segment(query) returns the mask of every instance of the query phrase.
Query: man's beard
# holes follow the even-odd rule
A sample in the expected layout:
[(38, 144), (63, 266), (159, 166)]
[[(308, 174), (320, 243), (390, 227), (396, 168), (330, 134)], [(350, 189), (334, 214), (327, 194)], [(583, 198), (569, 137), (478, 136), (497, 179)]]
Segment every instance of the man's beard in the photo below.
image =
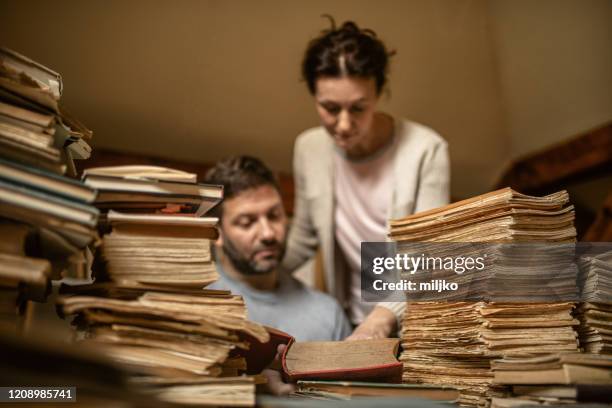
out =
[(237, 271), (244, 275), (262, 275), (272, 272), (280, 263), (284, 256), (286, 248), (285, 242), (281, 243), (277, 241), (268, 242), (267, 244), (261, 244), (257, 250), (261, 250), (279, 248), (278, 254), (272, 259), (267, 259), (259, 262), (254, 259), (245, 258), (236, 248), (232, 242), (226, 237), (224, 237), (222, 248), (224, 253), (231, 262)]

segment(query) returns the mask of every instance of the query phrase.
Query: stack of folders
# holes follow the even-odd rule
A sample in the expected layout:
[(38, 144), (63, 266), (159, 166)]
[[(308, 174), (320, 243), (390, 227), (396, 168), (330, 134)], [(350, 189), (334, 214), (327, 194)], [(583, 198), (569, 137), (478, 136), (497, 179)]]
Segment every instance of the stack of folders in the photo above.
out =
[(80, 329), (84, 342), (96, 344), (117, 362), (136, 372), (131, 378), (132, 382), (147, 386), (150, 393), (172, 403), (212, 405), (250, 406), (254, 404), (256, 377), (240, 376), (247, 368), (241, 352), (249, 348), (248, 337), (264, 343), (270, 337), (263, 327), (249, 321), (243, 299), (226, 291), (205, 289), (218, 278), (211, 252), (211, 244), (217, 237), (217, 218), (197, 216), (222, 200), (222, 187), (196, 183), (195, 175), (170, 169), (136, 166), (90, 169), (84, 172), (84, 183), (100, 192), (95, 203), (103, 213), (101, 227), (104, 234), (94, 261), (95, 284), (62, 288), (66, 294), (59, 301), (65, 315), (75, 315), (74, 323)]
[[(402, 344), (404, 351), (399, 359), (404, 362), (404, 382), (457, 386), (461, 388), (460, 404), (473, 406), (489, 404), (492, 397), (503, 397), (509, 390), (503, 385), (494, 384), (490, 361), (496, 358), (517, 355), (536, 355), (561, 352), (575, 352), (579, 350), (575, 328), (579, 321), (572, 316), (574, 303), (563, 299), (573, 299), (576, 291), (576, 270), (571, 268), (560, 274), (554, 263), (558, 259), (546, 250), (538, 252), (537, 264), (526, 258), (524, 249), (550, 243), (562, 245), (575, 242), (574, 213), (567, 194), (563, 191), (543, 197), (526, 196), (507, 188), (397, 220), (391, 221), (390, 237), (398, 243), (398, 250), (410, 251), (413, 244), (434, 243), (477, 243), (499, 243), (499, 247), (489, 247), (488, 251), (493, 253), (484, 273), (456, 275), (458, 283), (470, 276), (469, 288), (476, 291), (471, 295), (480, 295), (477, 300), (445, 298), (443, 293), (436, 299), (408, 303), (402, 326)], [(543, 275), (550, 282), (554, 282), (553, 291), (536, 291), (542, 284)], [(457, 247), (435, 245), (438, 250), (457, 256)], [(521, 249), (526, 242), (530, 245)]]
[(27, 300), (45, 301), (50, 280), (64, 277), (85, 278), (87, 274), (88, 247), (99, 241), (96, 227), (99, 211), (92, 204), (96, 196), (95, 190), (64, 174), (74, 175), (73, 159), (89, 158), (90, 149), (87, 142), (93, 134), (68, 114), (60, 105), (62, 82), (59, 74), (28, 58), (5, 48), (0, 48), (0, 284), (0, 325), (10, 327), (14, 331), (20, 331), (23, 311)]

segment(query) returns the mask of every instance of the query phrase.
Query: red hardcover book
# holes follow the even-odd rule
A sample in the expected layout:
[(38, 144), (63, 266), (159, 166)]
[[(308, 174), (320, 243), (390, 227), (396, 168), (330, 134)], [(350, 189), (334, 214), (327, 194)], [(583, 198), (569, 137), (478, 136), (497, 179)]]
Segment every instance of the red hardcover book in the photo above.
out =
[(287, 344), (294, 339), (293, 337), (282, 331), (270, 327), (264, 326), (270, 335), (270, 339), (267, 343), (262, 343), (252, 337), (245, 334), (242, 335), (245, 340), (249, 342), (249, 349), (237, 354), (245, 357), (247, 364), (247, 374), (253, 375), (261, 373), (262, 370), (269, 367), (274, 369), (273, 365), (277, 350), (279, 344)]
[(388, 382), (397, 383), (401, 382), (403, 365), (397, 359), (399, 344), (399, 339), (386, 339), (326, 342), (296, 342), (292, 339), (283, 352), (281, 362), (285, 378), (290, 381), (305, 380), (356, 380), (376, 382)]
[(306, 380), (355, 380), (376, 382), (401, 383), (403, 364), (397, 360), (399, 345), (399, 339), (395, 338), (370, 340), (310, 342), (296, 342), (292, 336), (279, 330), (266, 327), (270, 335), (270, 341), (266, 343), (261, 343), (251, 338), (247, 339), (250, 344), (250, 348), (244, 355), (247, 361), (247, 372), (254, 375), (267, 367), (273, 367), (278, 345), (287, 344), (280, 358), (280, 362), (285, 380), (289, 381)]

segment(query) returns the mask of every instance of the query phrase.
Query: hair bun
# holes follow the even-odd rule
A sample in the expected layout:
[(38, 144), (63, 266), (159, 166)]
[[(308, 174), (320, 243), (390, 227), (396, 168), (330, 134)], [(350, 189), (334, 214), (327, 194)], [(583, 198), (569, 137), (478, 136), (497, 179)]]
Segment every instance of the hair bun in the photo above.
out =
[(355, 33), (355, 32), (359, 32), (361, 31), (357, 24), (355, 22), (351, 21), (347, 21), (342, 24), (342, 26), (337, 30), (340, 31), (349, 31)]
[(302, 67), (302, 77), (306, 82), (311, 94), (315, 94), (315, 83), (318, 78), (323, 76), (340, 77), (345, 75), (369, 78), (375, 78), (377, 94), (381, 92), (387, 80), (388, 59), (395, 52), (388, 52), (384, 44), (377, 36), (375, 32), (369, 29), (362, 29), (353, 21), (346, 21), (338, 28), (334, 19), (331, 15), (326, 14), (322, 16), (330, 21), (331, 28), (325, 30), (316, 38), (310, 41), (303, 58)]

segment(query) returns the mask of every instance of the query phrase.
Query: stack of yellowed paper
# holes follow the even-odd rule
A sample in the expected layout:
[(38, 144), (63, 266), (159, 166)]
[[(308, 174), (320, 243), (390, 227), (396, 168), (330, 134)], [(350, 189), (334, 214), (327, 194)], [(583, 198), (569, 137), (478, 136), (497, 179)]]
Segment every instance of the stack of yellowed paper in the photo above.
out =
[[(461, 292), (440, 295), (425, 302), (409, 302), (403, 319), (402, 338), (404, 371), (403, 380), (407, 382), (457, 386), (462, 390), (460, 402), (466, 405), (488, 405), (492, 397), (501, 397), (507, 393), (507, 387), (494, 384), (490, 361), (506, 356), (578, 351), (576, 328), (579, 321), (572, 317), (574, 303), (570, 301), (576, 294), (576, 270), (571, 268), (560, 269), (554, 263), (558, 256), (545, 250), (539, 253), (538, 263), (530, 265), (531, 254), (527, 254), (519, 245), (551, 243), (561, 246), (561, 252), (565, 251), (564, 244), (575, 242), (574, 213), (567, 193), (563, 191), (543, 197), (526, 196), (507, 188), (390, 222), (390, 238), (397, 242), (398, 252), (430, 250), (439, 252), (436, 256), (457, 255), (458, 249), (470, 252), (469, 244), (465, 248), (452, 244), (445, 247), (444, 243), (498, 243), (499, 247), (492, 246), (494, 254), (487, 262), (485, 270), (472, 274), (458, 274), (450, 279), (468, 286), (474, 296)], [(551, 285), (542, 293), (539, 286)]]
[(590, 353), (605, 354), (612, 354), (612, 305), (609, 303), (593, 303), (587, 302), (580, 304), (577, 308), (577, 316), (580, 321), (580, 325), (578, 329), (580, 337), (580, 343), (583, 350)]
[(565, 190), (543, 197), (533, 197), (518, 193), (509, 188), (505, 188), (438, 208), (422, 212), (400, 219), (390, 221), (390, 237), (396, 241), (427, 242), (574, 242), (576, 234), (574, 226), (574, 213), (573, 206), (569, 205), (569, 196)]
[(586, 257), (580, 260), (579, 285), (581, 289), (581, 298), (584, 302), (577, 307), (577, 316), (580, 321), (579, 332), (581, 345), (584, 350), (591, 353), (606, 354), (612, 354), (612, 254), (608, 252), (594, 257)]

